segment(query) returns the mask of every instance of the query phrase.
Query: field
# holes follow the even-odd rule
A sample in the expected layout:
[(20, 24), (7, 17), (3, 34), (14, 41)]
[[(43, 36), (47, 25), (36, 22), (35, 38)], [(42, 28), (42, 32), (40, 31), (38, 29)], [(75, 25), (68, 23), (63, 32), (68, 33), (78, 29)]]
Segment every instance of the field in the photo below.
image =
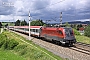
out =
[(14, 26), (15, 24), (11, 22), (2, 22), (2, 24), (4, 27), (7, 23), (8, 25), (9, 26)]
[[(13, 60), (13, 59), (9, 59), (11, 55), (12, 54), (13, 57), (14, 57), (14, 55), (17, 55), (17, 56), (22, 56), (23, 58), (20, 57), (19, 60), (23, 60), (23, 58), (26, 60), (67, 60), (56, 55), (55, 55), (54, 54), (46, 50), (46, 49), (42, 48), (41, 47), (33, 43), (32, 41), (28, 41), (28, 40), (26, 40), (25, 38), (22, 37), (22, 36), (20, 36), (12, 32), (8, 32), (8, 31), (3, 32), (2, 34), (5, 34), (7, 36), (7, 39), (12, 39), (16, 41), (19, 42), (19, 45), (17, 45), (13, 50), (8, 50), (9, 52), (7, 52), (7, 54), (8, 56), (5, 55), (0, 57), (0, 59), (3, 59), (4, 58), (4, 56), (6, 56), (6, 59)], [(4, 51), (3, 52), (1, 51), (0, 52), (2, 52), (1, 54), (5, 54), (6, 52)], [(13, 54), (11, 52), (13, 52)], [(15, 60), (17, 60), (16, 58)], [(9, 53), (10, 52), (10, 53)], [(10, 53), (11, 53), (11, 54)]]

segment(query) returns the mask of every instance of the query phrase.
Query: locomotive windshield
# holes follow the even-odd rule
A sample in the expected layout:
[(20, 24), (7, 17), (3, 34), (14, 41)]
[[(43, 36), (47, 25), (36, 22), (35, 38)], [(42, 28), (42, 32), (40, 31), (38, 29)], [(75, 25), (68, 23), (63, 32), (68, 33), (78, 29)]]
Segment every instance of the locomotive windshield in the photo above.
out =
[(73, 32), (71, 28), (65, 28), (65, 32), (66, 36), (69, 36), (67, 37), (72, 36), (73, 36)]

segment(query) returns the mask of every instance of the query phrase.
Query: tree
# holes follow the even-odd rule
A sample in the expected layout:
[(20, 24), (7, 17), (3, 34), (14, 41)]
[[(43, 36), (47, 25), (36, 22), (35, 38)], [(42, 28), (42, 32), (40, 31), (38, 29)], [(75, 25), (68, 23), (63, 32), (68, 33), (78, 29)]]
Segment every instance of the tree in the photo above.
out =
[(7, 25), (9, 24), (5, 24), (5, 27), (9, 26)]
[(80, 35), (80, 34), (77, 30), (73, 28), (74, 34), (76, 35)]
[(20, 26), (20, 20), (19, 19), (15, 22), (15, 26)]
[(27, 23), (24, 19), (24, 24), (27, 25)]
[(40, 20), (33, 21), (31, 22), (31, 26), (43, 26), (44, 24), (44, 22), (43, 21), (39, 19)]
[(71, 24), (71, 27), (76, 29), (76, 24)]
[(2, 23), (0, 21), (0, 29), (2, 27)]
[(79, 30), (79, 28), (83, 27), (82, 24), (78, 24), (77, 26), (77, 30)]
[(23, 26), (27, 25), (27, 22), (25, 20), (21, 22), (21, 26)]
[(69, 23), (67, 22), (65, 23), (66, 27), (70, 27)]
[(85, 29), (85, 34), (84, 32), (85, 36), (86, 36), (90, 37), (90, 25), (88, 25)]

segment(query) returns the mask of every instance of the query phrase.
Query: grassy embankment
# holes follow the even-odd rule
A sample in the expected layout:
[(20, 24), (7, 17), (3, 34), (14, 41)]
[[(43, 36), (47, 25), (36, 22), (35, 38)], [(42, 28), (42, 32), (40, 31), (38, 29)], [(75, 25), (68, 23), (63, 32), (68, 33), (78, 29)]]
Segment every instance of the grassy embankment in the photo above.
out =
[[(13, 59), (9, 59), (11, 54), (13, 58), (15, 58), (15, 56), (17, 57), (17, 56), (20, 57), (20, 58), (18, 58), (19, 60), (23, 60), (24, 58), (25, 60), (55, 60), (56, 59), (56, 60), (63, 60), (63, 59), (65, 60), (64, 58), (62, 58), (56, 55), (55, 55), (54, 54), (44, 49), (44, 48), (42, 48), (41, 47), (35, 44), (32, 41), (29, 41), (24, 38), (22, 36), (20, 36), (14, 33), (6, 31), (5, 32), (1, 33), (7, 36), (7, 39), (11, 39), (11, 40), (14, 40), (20, 43), (13, 50), (6, 50), (6, 51), (9, 51), (10, 53), (7, 52), (6, 54), (9, 56), (5, 57), (6, 55), (4, 55), (4, 57), (3, 56), (0, 57), (2, 59), (5, 57), (6, 59), (13, 60)], [(5, 54), (5, 51), (0, 50), (0, 52), (2, 52), (2, 54)], [(21, 58), (22, 56), (23, 58)], [(14, 59), (17, 60), (17, 59)], [(10, 53), (12, 53), (10, 54)], [(18, 55), (16, 56), (16, 55)], [(1, 53), (0, 53), (1, 54)], [(15, 56), (14, 56), (15, 55)]]
[(76, 29), (72, 29), (74, 30), (74, 32), (77, 42), (82, 42), (83, 43), (90, 44), (90, 37), (84, 36), (85, 35), (80, 35), (80, 34)]
[(0, 60), (26, 60), (24, 58), (18, 55), (17, 55), (10, 51), (6, 50), (4, 50), (0, 49)]
[(83, 43), (90, 44), (90, 38), (82, 35), (77, 35), (75, 36), (77, 41), (78, 42), (82, 42)]
[(0, 34), (1, 32), (1, 27), (0, 29)]

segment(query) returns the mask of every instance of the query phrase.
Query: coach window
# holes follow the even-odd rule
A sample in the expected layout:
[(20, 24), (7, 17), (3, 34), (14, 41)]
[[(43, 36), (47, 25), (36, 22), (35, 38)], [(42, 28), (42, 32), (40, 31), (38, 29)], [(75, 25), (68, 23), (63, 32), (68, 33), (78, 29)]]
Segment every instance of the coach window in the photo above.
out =
[[(29, 29), (26, 29), (26, 31), (29, 31)], [(31, 31), (31, 30), (30, 29), (30, 31)]]
[(38, 29), (36, 29), (36, 33), (38, 33)]
[(62, 31), (59, 30), (59, 34), (63, 35)]
[[(33, 32), (31, 28), (30, 30), (32, 32)], [(28, 31), (29, 31), (29, 30), (28, 29)]]
[(35, 29), (33, 29), (33, 32), (35, 32)]

